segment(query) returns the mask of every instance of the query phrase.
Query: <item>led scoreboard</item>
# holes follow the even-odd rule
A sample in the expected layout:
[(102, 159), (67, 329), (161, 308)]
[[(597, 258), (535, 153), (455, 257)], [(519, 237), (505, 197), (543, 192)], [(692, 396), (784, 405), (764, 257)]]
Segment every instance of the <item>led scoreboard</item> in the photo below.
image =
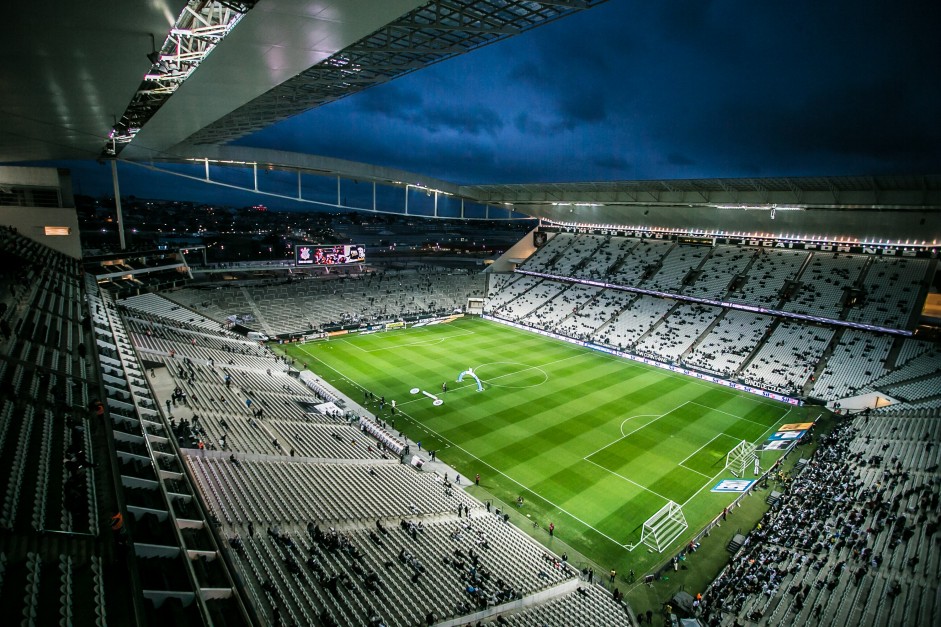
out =
[(364, 263), (365, 259), (365, 248), (361, 245), (332, 245), (298, 244), (295, 248), (295, 266), (320, 265), (334, 265)]

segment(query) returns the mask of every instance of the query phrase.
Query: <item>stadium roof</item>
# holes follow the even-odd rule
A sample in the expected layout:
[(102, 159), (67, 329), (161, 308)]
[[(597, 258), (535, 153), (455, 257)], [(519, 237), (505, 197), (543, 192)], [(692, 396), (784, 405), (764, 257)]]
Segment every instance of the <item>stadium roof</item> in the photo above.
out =
[[(941, 208), (939, 176), (919, 176), (710, 179), (476, 185), (463, 186), (392, 168), (315, 156), (221, 145), (228, 141), (298, 113), (599, 4), (606, 0), (382, 0), (157, 0), (116, 5), (106, 0), (90, 0), (82, 3), (57, 3), (54, 20), (28, 4), (13, 4), (8, 22), (19, 36), (4, 39), (0, 79), (5, 88), (0, 111), (0, 162), (99, 158), (114, 128), (133, 139), (120, 154), (122, 159), (145, 162), (233, 158), (246, 164), (385, 183), (416, 189), (506, 208), (506, 212), (561, 219), (573, 214), (583, 221), (640, 224), (634, 208), (665, 207), (679, 220), (683, 215), (711, 224), (716, 209), (825, 208), (831, 212), (905, 210), (931, 213), (928, 223), (910, 224), (909, 229), (933, 238), (941, 236), (936, 216)], [(172, 95), (161, 92), (172, 84)]]
[(508, 202), (517, 205), (550, 205), (561, 202), (600, 203), (614, 205), (641, 205), (710, 206), (718, 204), (762, 204), (805, 205), (846, 209), (861, 208), (941, 208), (941, 176), (910, 175), (894, 176), (793, 177), (732, 179), (696, 179), (596, 182), (474, 185), (461, 187), (461, 192), (482, 202)]
[(115, 4), (106, 0), (56, 3), (53, 11), (43, 11), (28, 3), (14, 3), (8, 10), (8, 25), (17, 35), (3, 39), (0, 83), (5, 87), (0, 113), (0, 162), (95, 158), (102, 154), (112, 132), (129, 140), (127, 158), (151, 159), (184, 142), (213, 143), (228, 141), (288, 117), (434, 63), (531, 29), (606, 0), (381, 0), (160, 0)]

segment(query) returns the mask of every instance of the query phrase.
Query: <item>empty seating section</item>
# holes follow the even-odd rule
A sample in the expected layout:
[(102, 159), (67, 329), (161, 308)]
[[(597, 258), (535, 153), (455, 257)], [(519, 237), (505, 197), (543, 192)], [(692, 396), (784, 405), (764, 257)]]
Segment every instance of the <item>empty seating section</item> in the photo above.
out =
[(515, 275), (513, 279), (489, 297), (485, 303), (484, 311), (496, 315), (511, 302), (543, 280), (527, 275)]
[(924, 259), (873, 257), (862, 285), (863, 303), (850, 309), (847, 319), (854, 321), (896, 328), (907, 328), (909, 319), (916, 308), (917, 301), (925, 284), (925, 275), (932, 261)]
[(905, 406), (920, 410), (933, 410), (941, 409), (941, 347), (910, 339), (905, 339), (898, 356), (896, 369), (888, 373), (871, 383), (871, 388), (898, 401), (904, 402)]
[(700, 265), (711, 250), (707, 247), (685, 246), (674, 246), (662, 260), (659, 270), (648, 280), (641, 285), (645, 288), (677, 294), (682, 292), (689, 273)]
[(625, 252), (610, 275), (608, 282), (619, 285), (634, 286), (640, 284), (649, 272), (652, 273), (663, 258), (675, 246), (672, 242), (661, 240), (638, 240), (635, 245)]
[(247, 296), (242, 290), (235, 287), (227, 286), (206, 288), (191, 286), (175, 290), (167, 294), (170, 299), (192, 310), (201, 312), (205, 316), (217, 321), (224, 321), (229, 316), (252, 312), (252, 306)]
[(612, 270), (620, 266), (634, 248), (639, 245), (640, 240), (621, 237), (611, 237), (604, 239), (601, 245), (583, 265), (574, 269), (571, 276), (584, 279), (610, 280)]
[(130, 297), (122, 300), (121, 304), (129, 309), (142, 311), (151, 315), (159, 316), (166, 321), (175, 321), (211, 331), (219, 330), (220, 322), (198, 314), (191, 310), (183, 307), (157, 294), (148, 293)]
[(669, 300), (642, 295), (637, 297), (613, 319), (599, 329), (595, 334), (597, 341), (612, 347), (622, 349), (628, 349), (669, 311), (676, 302)]
[(887, 393), (899, 400), (915, 402), (931, 398), (941, 397), (941, 375), (935, 375), (885, 388)]
[(784, 305), (785, 310), (797, 313), (835, 318), (840, 318), (845, 302), (845, 296), (848, 290), (856, 285), (858, 279), (869, 258), (866, 256), (841, 253), (829, 253), (815, 252), (799, 278), (800, 287), (789, 302)]
[(238, 316), (245, 326), (269, 334), (295, 333), (338, 324), (364, 323), (415, 315), (447, 314), (465, 308), (468, 297), (484, 297), (484, 279), (482, 275), (461, 270), (423, 266), (420, 270), (393, 270), (349, 276), (328, 275), (324, 277), (286, 280), (271, 280), (259, 285), (229, 286), (212, 289), (190, 287), (169, 292), (167, 296), (221, 322), (230, 316)]
[(810, 378), (834, 334), (834, 329), (801, 324), (788, 320), (782, 320), (741, 373), (741, 378), (751, 385), (790, 395), (801, 394), (804, 386)]
[(505, 305), (500, 312), (500, 316), (513, 320), (520, 320), (531, 314), (534, 321), (542, 319), (539, 313), (533, 313), (567, 288), (567, 284), (555, 281), (544, 280), (540, 282), (531, 289)]
[[(833, 401), (855, 394), (877, 390), (922, 408), (941, 406), (941, 393), (934, 393), (935, 358), (918, 359), (932, 345), (914, 340), (900, 338), (898, 350), (893, 352), (894, 340), (868, 333), (847, 331), (842, 342), (825, 354), (836, 327), (828, 328), (786, 318), (709, 305), (696, 305), (619, 290), (599, 290), (575, 283), (563, 289), (556, 282), (518, 274), (492, 277), (485, 312), (584, 341), (593, 341), (658, 360), (679, 363), (775, 391), (799, 394), (812, 391), (819, 398)], [(711, 247), (681, 244), (667, 240), (559, 234), (523, 264), (524, 268), (698, 298), (733, 302), (823, 317), (905, 328), (922, 303), (931, 260), (723, 245)], [(883, 363), (893, 354), (896, 364)], [(820, 373), (819, 382), (810, 378)]]
[(689, 353), (684, 358), (684, 363), (694, 367), (701, 368), (728, 377), (732, 377), (759, 343), (770, 327), (773, 320), (770, 316), (735, 310), (728, 310), (706, 337)]
[(760, 250), (756, 248), (728, 246), (716, 246), (701, 268), (695, 282), (684, 290), (684, 294), (701, 298), (717, 300), (723, 299), (729, 290), (731, 282), (747, 268)]
[(542, 272), (549, 272), (555, 259), (562, 255), (571, 245), (576, 237), (575, 235), (560, 233), (549, 238), (545, 245), (535, 250), (532, 255), (519, 267), (528, 270)]
[[(108, 386), (107, 414), (111, 421), (126, 511), (125, 524), (137, 557), (136, 565), (144, 598), (155, 601), (149, 612), (160, 613), (166, 598), (180, 606), (204, 589), (230, 589), (232, 584), (218, 555), (218, 549), (207, 519), (194, 502), (196, 495), (174, 446), (175, 435), (161, 416), (154, 393), (149, 383), (152, 378), (142, 365), (121, 316), (133, 310), (115, 304), (113, 296), (99, 290), (90, 279), (87, 283), (88, 297), (94, 312), (93, 323), (105, 375), (111, 382)], [(218, 622), (246, 623), (239, 596), (225, 594), (202, 609), (194, 604), (185, 606), (192, 621), (204, 621), (212, 614)], [(173, 308), (173, 320), (155, 316), (154, 328), (181, 330), (207, 335), (224, 332), (200, 326)], [(201, 555), (215, 561), (219, 565), (211, 568)], [(151, 301), (161, 307), (161, 301)]]
[(615, 290), (604, 290), (597, 293), (595, 297), (581, 305), (572, 314), (556, 327), (556, 332), (567, 336), (585, 340), (591, 339), (593, 332), (603, 325), (628, 304), (634, 297), (631, 293)]
[(227, 455), (203, 458), (195, 453), (184, 458), (205, 485), (212, 486), (210, 506), (220, 519), (230, 523), (243, 523), (249, 520), (279, 522), (285, 524), (300, 521), (338, 522), (391, 517), (417, 516), (456, 511), (458, 504), (477, 506), (476, 502), (458, 489), (447, 494), (444, 486), (432, 475), (417, 474), (412, 468), (395, 462), (378, 460), (371, 464), (309, 463), (298, 461), (255, 461), (242, 458), (237, 465), (230, 462)]
[(908, 360), (895, 370), (876, 381), (874, 386), (881, 387), (892, 385), (916, 378), (935, 375), (941, 373), (941, 347), (934, 345), (918, 356)]
[(901, 367), (919, 356), (932, 350), (936, 346), (929, 342), (907, 338), (904, 339), (896, 360), (895, 367)]
[(564, 320), (580, 308), (588, 303), (601, 292), (601, 288), (576, 284), (564, 284), (561, 291), (553, 298), (524, 318), (522, 322), (530, 325), (553, 330)]
[(509, 616), (503, 616), (505, 622), (499, 623), (495, 620), (486, 622), (485, 625), (508, 625), (514, 627), (529, 627), (533, 625), (577, 625), (583, 627), (630, 627), (632, 623), (623, 607), (613, 602), (610, 593), (598, 587), (587, 586), (568, 593), (548, 602)]
[(798, 273), (809, 257), (809, 253), (805, 252), (763, 248), (750, 268), (742, 285), (728, 295), (728, 301), (750, 304), (775, 309), (783, 297), (783, 289), (788, 282), (795, 280)]
[(576, 270), (592, 261), (592, 253), (603, 243), (599, 238), (589, 235), (576, 235), (566, 246), (546, 271), (559, 276), (573, 276)]
[(815, 397), (826, 400), (837, 400), (860, 393), (869, 383), (883, 375), (886, 371), (885, 363), (894, 340), (888, 336), (882, 336), (867, 332), (846, 329), (828, 360), (825, 368), (819, 375), (811, 393)]
[(722, 309), (695, 304), (682, 303), (676, 306), (662, 322), (636, 344), (635, 351), (642, 355), (649, 356), (662, 361), (676, 362), (716, 318)]
[(95, 364), (96, 340), (90, 321), (93, 305), (86, 308), (85, 281), (80, 262), (52, 250), (7, 228), (0, 229), (0, 394), (0, 502), (0, 598), (7, 622), (26, 625), (86, 625), (124, 622), (130, 617), (126, 605), (112, 595), (126, 596), (131, 590), (124, 579), (111, 576), (105, 581), (101, 558), (115, 550), (105, 524), (114, 496), (98, 489), (110, 484), (104, 426), (93, 411), (101, 390), (110, 391), (111, 379), (99, 380)]

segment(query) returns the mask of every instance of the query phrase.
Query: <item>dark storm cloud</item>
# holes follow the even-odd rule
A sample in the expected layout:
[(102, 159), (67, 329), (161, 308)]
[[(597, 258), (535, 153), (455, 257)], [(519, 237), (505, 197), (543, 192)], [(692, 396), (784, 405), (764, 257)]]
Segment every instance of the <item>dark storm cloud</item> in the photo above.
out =
[(497, 112), (491, 107), (469, 103), (459, 109), (432, 102), (418, 89), (409, 89), (401, 84), (393, 82), (378, 88), (366, 91), (353, 101), (354, 111), (358, 114), (386, 117), (390, 124), (407, 125), (416, 130), (424, 130), (434, 133), (445, 132), (494, 135), (503, 127), (503, 121)]
[(939, 11), (937, 4), (798, 0), (784, 4), (674, 0), (651, 3), (613, 1), (309, 112), (238, 142), (328, 155), (403, 168), (463, 183), (756, 176), (938, 171), (941, 166), (941, 99), (935, 78), (941, 46), (933, 31)]
[(666, 159), (669, 164), (679, 166), (683, 166), (694, 165), (696, 161), (682, 154), (674, 152), (672, 152), (667, 155)]
[(616, 155), (605, 155), (593, 157), (591, 160), (592, 165), (605, 169), (618, 170), (622, 170), (629, 166), (629, 162), (625, 159)]

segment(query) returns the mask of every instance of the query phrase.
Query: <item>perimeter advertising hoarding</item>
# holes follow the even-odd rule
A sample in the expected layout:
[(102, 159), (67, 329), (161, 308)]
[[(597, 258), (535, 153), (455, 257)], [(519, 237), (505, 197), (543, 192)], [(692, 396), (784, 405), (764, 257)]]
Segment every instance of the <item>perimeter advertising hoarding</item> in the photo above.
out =
[(361, 245), (333, 245), (299, 244), (295, 246), (295, 265), (302, 266), (337, 265), (363, 263), (365, 259), (365, 247)]

